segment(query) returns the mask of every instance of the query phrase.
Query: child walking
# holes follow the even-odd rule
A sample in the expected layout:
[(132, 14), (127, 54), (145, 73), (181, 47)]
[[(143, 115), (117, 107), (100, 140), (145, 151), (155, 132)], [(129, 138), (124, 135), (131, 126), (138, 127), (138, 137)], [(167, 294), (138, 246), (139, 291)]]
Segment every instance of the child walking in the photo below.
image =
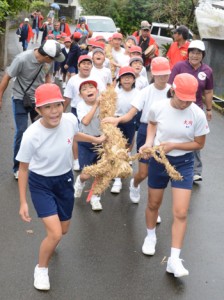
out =
[[(99, 108), (99, 102), (98, 98), (99, 92), (97, 88), (97, 82), (91, 79), (87, 79), (81, 83), (79, 89), (80, 95), (84, 101), (80, 101), (77, 105), (77, 112), (78, 118), (80, 122), (80, 131), (91, 136), (100, 136), (100, 131)], [(78, 153), (80, 168), (81, 170), (86, 166), (96, 163), (98, 154), (94, 149), (94, 145), (92, 143), (84, 142), (78, 142)], [(81, 197), (85, 182), (91, 177), (82, 171), (80, 175), (77, 178), (74, 186), (75, 190), (75, 197)], [(92, 195), (90, 201), (91, 207), (92, 205), (92, 210), (97, 211), (102, 210), (102, 206), (99, 195)]]
[(20, 149), (16, 158), (20, 162), (19, 173), (20, 215), (22, 219), (27, 222), (31, 222), (27, 201), (26, 191), (28, 183), (32, 201), (38, 216), (43, 223), (46, 231), (46, 236), (41, 243), (39, 251), (39, 259), (34, 271), (34, 287), (39, 290), (50, 290), (50, 283), (48, 273), (48, 265), (51, 257), (63, 234), (68, 232), (74, 204), (73, 171), (72, 173), (73, 158), (73, 154), (72, 150), (73, 140), (97, 143), (101, 143), (104, 138), (91, 136), (79, 132), (77, 118), (71, 113), (63, 113), (63, 104), (64, 100), (58, 86), (54, 84), (49, 83), (41, 85), (37, 88), (35, 93), (36, 103), (36, 110), (41, 117), (26, 130), (23, 136)]

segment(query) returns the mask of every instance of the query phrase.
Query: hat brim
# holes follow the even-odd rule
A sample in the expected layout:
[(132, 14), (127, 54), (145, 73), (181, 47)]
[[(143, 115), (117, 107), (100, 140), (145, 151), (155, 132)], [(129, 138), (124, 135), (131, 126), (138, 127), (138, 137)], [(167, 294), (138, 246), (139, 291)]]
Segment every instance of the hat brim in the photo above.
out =
[(140, 28), (143, 30), (150, 30), (150, 27), (148, 26), (144, 26)]
[(171, 73), (171, 71), (169, 70), (165, 71), (153, 71), (155, 72), (151, 71), (152, 75), (159, 76), (166, 75), (170, 75)]
[(65, 57), (63, 53), (60, 53), (58, 56), (53, 58), (55, 62), (56, 61), (59, 62), (63, 62), (65, 59)]
[(175, 94), (179, 100), (183, 101), (196, 102), (196, 95), (194, 96), (192, 95), (188, 95), (180, 93), (174, 89), (175, 93)]
[(53, 99), (47, 100), (42, 103), (38, 105), (39, 104), (35, 104), (35, 105), (37, 108), (45, 105), (59, 102), (64, 102), (66, 101), (62, 98), (56, 98), (58, 99)]

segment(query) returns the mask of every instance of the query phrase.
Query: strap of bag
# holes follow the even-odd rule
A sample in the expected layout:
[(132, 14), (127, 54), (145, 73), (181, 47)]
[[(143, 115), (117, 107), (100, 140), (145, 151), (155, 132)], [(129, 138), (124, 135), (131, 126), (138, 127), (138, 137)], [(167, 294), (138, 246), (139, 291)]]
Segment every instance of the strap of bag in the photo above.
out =
[(17, 80), (23, 92), (26, 93), (30, 88), (36, 79), (40, 72), (43, 66), (42, 64), (39, 70), (30, 84), (24, 92), (24, 90), (20, 82), (19, 81), (18, 77)]

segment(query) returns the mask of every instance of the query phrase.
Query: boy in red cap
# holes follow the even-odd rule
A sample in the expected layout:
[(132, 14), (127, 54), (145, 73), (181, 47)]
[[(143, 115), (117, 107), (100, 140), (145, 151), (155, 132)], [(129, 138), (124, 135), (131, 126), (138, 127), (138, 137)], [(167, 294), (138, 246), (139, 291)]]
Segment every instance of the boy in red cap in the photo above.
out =
[(25, 132), (22, 139), (21, 146), (16, 158), (20, 162), (19, 173), (20, 171), (19, 182), (20, 204), (19, 214), (24, 222), (31, 222), (27, 201), (27, 196), (26, 189), (28, 182), (32, 201), (38, 216), (42, 221), (45, 227), (46, 235), (40, 246), (38, 263), (35, 268), (34, 273), (34, 287), (39, 290), (50, 290), (50, 283), (48, 273), (48, 265), (51, 257), (62, 237), (62, 235), (68, 232), (74, 204), (73, 172), (72, 171), (73, 155), (72, 150), (73, 140), (94, 143), (101, 143), (105, 137), (96, 137), (84, 134), (79, 132), (77, 118), (71, 113), (63, 113), (63, 104), (64, 100), (58, 86), (54, 84), (43, 84), (37, 88), (35, 93), (36, 103), (36, 109), (41, 118), (31, 125)]

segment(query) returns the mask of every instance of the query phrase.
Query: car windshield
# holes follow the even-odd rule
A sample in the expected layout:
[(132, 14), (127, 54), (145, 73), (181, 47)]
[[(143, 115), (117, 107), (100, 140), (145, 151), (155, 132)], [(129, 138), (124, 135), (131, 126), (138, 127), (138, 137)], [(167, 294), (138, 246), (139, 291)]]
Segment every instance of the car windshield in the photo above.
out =
[(88, 19), (87, 23), (90, 29), (94, 32), (116, 32), (116, 28), (115, 25), (112, 20), (108, 19)]

